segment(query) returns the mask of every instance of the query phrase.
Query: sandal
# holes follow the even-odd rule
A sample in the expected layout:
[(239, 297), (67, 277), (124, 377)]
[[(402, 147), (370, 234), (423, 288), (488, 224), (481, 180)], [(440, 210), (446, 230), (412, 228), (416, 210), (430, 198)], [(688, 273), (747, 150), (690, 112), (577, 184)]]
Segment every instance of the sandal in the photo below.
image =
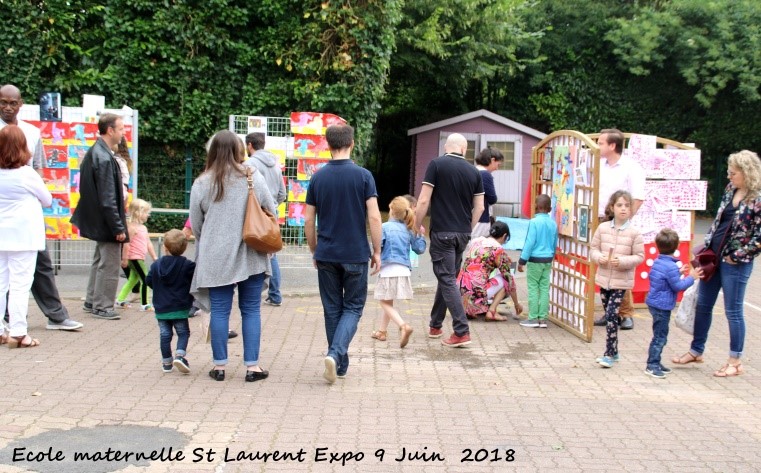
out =
[(741, 363), (735, 365), (727, 363), (718, 370), (712, 374), (716, 377), (731, 377), (738, 376), (744, 373), (744, 370)]
[(9, 348), (27, 348), (36, 347), (40, 345), (39, 339), (32, 338), (28, 335), (18, 337), (8, 337), (7, 343)]
[(488, 321), (506, 321), (507, 319), (506, 317), (499, 315), (495, 314), (495, 312), (490, 309), (486, 312), (485, 320)]
[(381, 341), (386, 341), (387, 339), (387, 331), (375, 330), (377, 331), (372, 332), (371, 337), (374, 339)]
[(691, 363), (703, 363), (703, 359), (702, 355), (695, 356), (690, 351), (678, 357), (674, 357), (672, 360), (673, 363), (683, 365)]
[(404, 323), (400, 328), (400, 348), (404, 348), (408, 344), (410, 337), (413, 332), (413, 328), (408, 324)]

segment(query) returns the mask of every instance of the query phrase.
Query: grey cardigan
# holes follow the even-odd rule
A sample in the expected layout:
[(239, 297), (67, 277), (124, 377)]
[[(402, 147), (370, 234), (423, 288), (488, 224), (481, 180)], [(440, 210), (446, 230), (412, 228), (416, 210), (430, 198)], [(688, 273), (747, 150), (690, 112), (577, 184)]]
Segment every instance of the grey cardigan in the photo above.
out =
[[(251, 249), (242, 241), (242, 230), (248, 194), (246, 176), (232, 171), (225, 182), (225, 192), (222, 200), (214, 202), (212, 194), (212, 175), (203, 173), (194, 183), (191, 190), (190, 205), (190, 216), (193, 233), (197, 241), (196, 267), (191, 287), (191, 292), (202, 309), (209, 310), (208, 288), (223, 286), (246, 280), (252, 275), (271, 272), (271, 267), (268, 255)], [(253, 175), (255, 192), (261, 206), (275, 214), (276, 207), (263, 176), (256, 170)]]

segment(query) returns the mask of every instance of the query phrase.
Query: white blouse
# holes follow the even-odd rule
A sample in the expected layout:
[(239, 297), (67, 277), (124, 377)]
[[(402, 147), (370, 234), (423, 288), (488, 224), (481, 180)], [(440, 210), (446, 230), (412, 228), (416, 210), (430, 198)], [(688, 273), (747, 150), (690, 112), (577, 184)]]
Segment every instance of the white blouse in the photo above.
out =
[(0, 251), (37, 251), (45, 249), (45, 229), (42, 208), (52, 206), (52, 197), (43, 180), (31, 166), (22, 166), (15, 169), (0, 169)]

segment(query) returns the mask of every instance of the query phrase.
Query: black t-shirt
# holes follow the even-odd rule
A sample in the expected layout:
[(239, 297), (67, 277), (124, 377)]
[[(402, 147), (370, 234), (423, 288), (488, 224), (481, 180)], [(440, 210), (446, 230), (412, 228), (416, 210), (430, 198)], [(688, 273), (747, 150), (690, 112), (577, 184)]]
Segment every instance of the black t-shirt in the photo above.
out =
[(472, 205), (474, 196), (484, 194), (484, 190), (481, 176), (475, 166), (464, 159), (461, 155), (452, 153), (435, 158), (428, 166), (423, 181), (423, 185), (430, 184), (433, 188), (430, 207), (431, 211), (431, 232), (444, 232), (471, 233)]
[(738, 207), (736, 207), (731, 200), (727, 206), (723, 209), (718, 226), (712, 237), (710, 247), (714, 252), (715, 254), (720, 256), (723, 249), (727, 242), (725, 237), (730, 228)]

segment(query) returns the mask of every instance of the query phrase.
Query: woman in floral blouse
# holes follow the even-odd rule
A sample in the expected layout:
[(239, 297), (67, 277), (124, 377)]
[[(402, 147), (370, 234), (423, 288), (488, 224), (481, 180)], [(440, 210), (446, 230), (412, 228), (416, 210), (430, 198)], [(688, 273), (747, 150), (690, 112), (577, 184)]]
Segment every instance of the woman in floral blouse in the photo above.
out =
[(672, 360), (675, 364), (702, 363), (705, 346), (712, 320), (712, 313), (719, 291), (723, 291), (724, 307), (729, 326), (730, 344), (728, 361), (713, 375), (719, 377), (729, 377), (743, 374), (743, 368), (740, 360), (743, 353), (745, 334), (743, 307), (745, 291), (753, 266), (753, 261), (761, 249), (761, 161), (756, 153), (744, 150), (729, 156), (727, 176), (730, 182), (726, 188), (715, 219), (705, 238), (705, 245), (713, 250), (720, 260), (715, 271), (708, 281), (701, 280), (698, 286), (698, 298), (693, 339), (690, 350), (683, 355)]
[(466, 250), (462, 268), (458, 276), (458, 282), (467, 316), (471, 319), (475, 319), (479, 315), (484, 315), (487, 321), (503, 321), (507, 318), (496, 314), (496, 308), (508, 292), (515, 304), (516, 314), (520, 314), (524, 309), (518, 301), (515, 283), (510, 271), (511, 261), (502, 246), (509, 237), (509, 227), (503, 222), (498, 221), (493, 224), (489, 232), (490, 237), (481, 237), (473, 239)]

